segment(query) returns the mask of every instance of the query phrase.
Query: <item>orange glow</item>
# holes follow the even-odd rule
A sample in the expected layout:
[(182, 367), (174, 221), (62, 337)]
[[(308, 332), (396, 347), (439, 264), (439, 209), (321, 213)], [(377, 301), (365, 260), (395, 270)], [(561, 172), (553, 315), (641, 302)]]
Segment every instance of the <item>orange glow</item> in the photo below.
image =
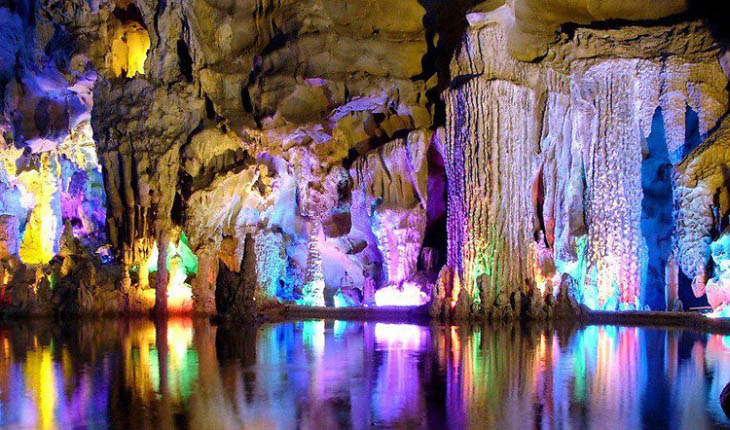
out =
[(458, 301), (458, 298), (461, 291), (461, 286), (460, 277), (456, 273), (453, 277), (452, 287), (451, 302), (451, 309), (454, 309)]
[[(169, 271), (169, 279), (167, 287), (167, 307), (169, 312), (177, 314), (190, 313), (193, 311), (193, 305), (192, 290), (189, 284), (185, 282), (187, 275), (182, 264), (178, 264), (179, 259), (172, 258)], [(156, 290), (152, 288), (141, 289), (141, 294), (143, 298), (151, 307), (155, 302)]]

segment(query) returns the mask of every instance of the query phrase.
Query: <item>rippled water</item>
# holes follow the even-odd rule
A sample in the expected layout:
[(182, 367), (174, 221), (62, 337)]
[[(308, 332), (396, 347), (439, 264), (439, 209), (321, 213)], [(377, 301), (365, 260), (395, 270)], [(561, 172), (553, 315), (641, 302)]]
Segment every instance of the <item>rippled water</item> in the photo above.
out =
[(4, 429), (107, 429), (185, 428), (194, 429), (445, 429), (538, 429), (681, 429), (730, 428), (730, 423), (719, 405), (718, 395), (730, 378), (730, 337), (686, 331), (605, 326), (556, 330), (538, 326), (509, 326), (472, 329), (379, 323), (306, 321), (252, 327), (220, 328), (198, 320), (172, 320), (157, 326), (150, 321), (117, 321), (54, 324), (38, 322), (0, 323), (0, 426)]

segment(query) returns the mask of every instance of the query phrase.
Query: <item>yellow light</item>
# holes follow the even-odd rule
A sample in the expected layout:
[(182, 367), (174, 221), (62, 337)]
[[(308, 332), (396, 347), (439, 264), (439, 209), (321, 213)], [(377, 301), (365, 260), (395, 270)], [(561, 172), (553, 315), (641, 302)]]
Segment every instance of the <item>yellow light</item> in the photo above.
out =
[(144, 65), (150, 45), (150, 39), (147, 31), (138, 22), (129, 22), (119, 27), (116, 32), (111, 47), (111, 64), (112, 70), (116, 76), (121, 76), (123, 71), (125, 71), (125, 76), (131, 78), (137, 74), (144, 75)]
[(50, 165), (50, 158), (49, 154), (42, 154), (41, 161), (43, 167), (37, 170), (30, 170), (22, 172), (19, 177), (20, 181), (25, 187), (23, 194), (35, 202), (25, 230), (19, 252), (20, 257), (25, 264), (47, 264), (55, 254), (54, 248), (57, 234), (59, 217), (54, 213), (53, 206), (54, 200), (59, 198), (58, 193), (58, 180)]
[(42, 348), (37, 348), (28, 353), (27, 357), (25, 374), (27, 375), (27, 383), (32, 392), (33, 399), (38, 411), (39, 424), (38, 428), (46, 430), (54, 428), (54, 410), (56, 401), (55, 382), (55, 376), (50, 348), (44, 347)]

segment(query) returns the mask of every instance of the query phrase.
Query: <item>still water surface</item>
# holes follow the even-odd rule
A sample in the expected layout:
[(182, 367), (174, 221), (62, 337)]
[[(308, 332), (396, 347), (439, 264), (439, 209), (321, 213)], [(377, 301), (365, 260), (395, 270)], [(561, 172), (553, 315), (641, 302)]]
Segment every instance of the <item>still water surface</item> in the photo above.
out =
[(467, 328), (333, 321), (302, 321), (252, 327), (221, 328), (202, 320), (179, 319), (156, 325), (143, 320), (53, 324), (41, 322), (0, 323), (0, 428), (7, 429), (335, 429), (693, 429), (730, 428), (717, 399), (730, 377), (730, 337), (689, 331), (603, 326), (555, 329), (539, 326), (516, 326)]

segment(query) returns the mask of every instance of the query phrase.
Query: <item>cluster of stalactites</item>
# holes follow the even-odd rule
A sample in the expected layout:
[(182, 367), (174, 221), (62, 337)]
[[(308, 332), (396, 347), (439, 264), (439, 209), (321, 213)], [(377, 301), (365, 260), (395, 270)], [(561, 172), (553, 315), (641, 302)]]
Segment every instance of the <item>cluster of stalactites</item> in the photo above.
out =
[(0, 188), (3, 192), (0, 198), (0, 215), (3, 219), (3, 230), (7, 236), (5, 245), (8, 255), (17, 255), (24, 264), (46, 265), (58, 252), (64, 223), (69, 222), (75, 236), (93, 252), (105, 243), (105, 197), (100, 166), (97, 159), (88, 122), (82, 122), (64, 141), (45, 150), (29, 152), (11, 147), (3, 147), (0, 151)]
[[(699, 113), (699, 134), (704, 137), (728, 108), (727, 80), (716, 57), (711, 56), (692, 62), (677, 57), (621, 58), (576, 61), (569, 75), (556, 75), (549, 64), (518, 63), (505, 53), (503, 28), (496, 22), (484, 22), (468, 30), (466, 40), (451, 66), (465, 76), (446, 95), (445, 159), (450, 191), (448, 213), (450, 274), (445, 275), (444, 301), (451, 301), (451, 312), (506, 317), (525, 310), (548, 315), (552, 303), (563, 301), (573, 310), (579, 304), (592, 309), (619, 310), (646, 308), (654, 294), (676, 300), (676, 268), (668, 255), (656, 253), (657, 243), (670, 249), (672, 242), (684, 250), (693, 244), (696, 229), (676, 218), (706, 213), (683, 205), (697, 206), (678, 185), (667, 179), (667, 190), (654, 190), (641, 175), (656, 175), (660, 166), (671, 176), (671, 166), (690, 154), (693, 144), (686, 139), (691, 124), (685, 120), (687, 110)], [(675, 230), (655, 230), (656, 202), (646, 201), (659, 192), (671, 212), (672, 199), (680, 203), (673, 215)], [(647, 291), (649, 271), (657, 268), (666, 292)], [(658, 161), (646, 143), (651, 133), (658, 142), (654, 147), (669, 155)], [(699, 247), (704, 268), (710, 251)], [(688, 256), (679, 253), (679, 267), (685, 269)], [(652, 300), (659, 310), (665, 306), (665, 300)], [(656, 111), (662, 112), (657, 129)], [(655, 235), (667, 235), (658, 242)], [(493, 53), (488, 59), (481, 52)]]

